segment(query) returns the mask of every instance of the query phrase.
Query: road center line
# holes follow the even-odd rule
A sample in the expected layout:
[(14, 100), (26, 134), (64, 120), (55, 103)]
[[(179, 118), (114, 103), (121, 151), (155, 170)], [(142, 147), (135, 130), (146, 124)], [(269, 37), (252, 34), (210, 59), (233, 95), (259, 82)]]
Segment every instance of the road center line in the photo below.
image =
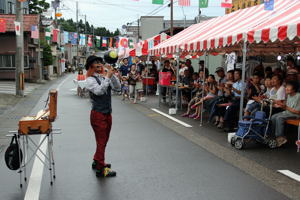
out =
[[(45, 156), (39, 151), (38, 150), (37, 154), (34, 159), (30, 177), (29, 180), (28, 186), (25, 195), (24, 200), (39, 200), (40, 191), (42, 178), (44, 169), (44, 164), (39, 160), (38, 155), (45, 163)], [(43, 141), (45, 142), (41, 145), (40, 149), (45, 155), (48, 147), (48, 146), (46, 141)], [(73, 76), (69, 76), (71, 77), (68, 77), (64, 80), (57, 86), (56, 90), (59, 91), (61, 86), (68, 80)], [(39, 145), (43, 138), (43, 137), (40, 137)]]
[(169, 115), (154, 108), (151, 108), (151, 110), (160, 114), (178, 123), (185, 127), (189, 128), (193, 127), (192, 126), (188, 124), (173, 117)]
[(278, 172), (284, 175), (289, 177), (290, 178), (299, 182), (300, 182), (300, 175), (297, 174), (289, 170), (278, 170)]
[[(42, 177), (44, 168), (44, 164), (35, 156), (31, 174), (29, 180), (28, 186), (26, 192), (24, 200), (38, 200), (39, 198)], [(47, 144), (45, 140), (44, 142), (40, 148), (43, 153), (45, 153), (47, 149)], [(44, 163), (45, 161), (45, 156), (39, 151), (38, 150), (37, 154), (41, 159)], [(39, 143), (42, 142), (43, 137), (40, 137), (40, 139)]]

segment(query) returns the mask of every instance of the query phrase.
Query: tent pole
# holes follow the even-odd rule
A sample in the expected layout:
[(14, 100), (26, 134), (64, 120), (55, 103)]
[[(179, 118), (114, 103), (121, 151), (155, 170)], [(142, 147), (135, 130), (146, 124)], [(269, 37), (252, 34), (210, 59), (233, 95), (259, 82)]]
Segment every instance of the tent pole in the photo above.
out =
[(145, 66), (147, 71), (146, 76), (146, 89), (145, 87), (146, 91), (146, 96), (148, 96), (148, 83), (149, 71), (149, 67), (150, 55), (148, 55), (147, 58), (147, 60), (145, 64), (147, 66)]
[(179, 64), (178, 59), (179, 57), (177, 53), (175, 57), (175, 58), (177, 62), (176, 71), (176, 105), (175, 110), (176, 108), (176, 112), (177, 114), (178, 106), (179, 92), (178, 85), (179, 87)]
[(240, 120), (242, 120), (243, 112), (243, 107), (244, 99), (245, 91), (244, 93), (245, 88), (243, 87), (245, 87), (244, 82), (245, 84), (245, 74), (246, 64), (247, 48), (247, 43), (244, 39), (243, 47), (243, 51), (242, 49), (243, 55), (242, 72), (242, 80), (243, 88), (241, 92), (240, 104), (239, 119)]
[[(202, 87), (202, 99), (204, 98), (205, 88), (205, 83), (206, 75), (205, 77), (206, 72), (207, 62), (208, 58), (207, 60), (207, 53), (205, 50), (204, 55), (204, 67), (203, 72), (204, 70), (204, 75)], [(203, 110), (204, 106), (202, 101), (201, 105), (201, 109), (200, 113), (201, 111), (200, 116), (201, 114), (200, 122), (200, 126), (204, 125), (203, 124)], [(199, 70), (200, 72), (200, 69)]]

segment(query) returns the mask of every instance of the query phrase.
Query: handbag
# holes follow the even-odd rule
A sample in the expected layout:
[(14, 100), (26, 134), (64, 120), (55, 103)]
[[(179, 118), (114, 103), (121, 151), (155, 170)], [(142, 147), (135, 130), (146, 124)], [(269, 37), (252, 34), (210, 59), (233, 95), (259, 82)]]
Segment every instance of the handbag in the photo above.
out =
[(5, 153), (5, 162), (7, 166), (10, 170), (18, 170), (20, 167), (22, 162), (23, 156), (22, 152), (17, 141), (17, 137), (18, 136), (14, 135), (11, 140), (10, 144), (6, 150)]

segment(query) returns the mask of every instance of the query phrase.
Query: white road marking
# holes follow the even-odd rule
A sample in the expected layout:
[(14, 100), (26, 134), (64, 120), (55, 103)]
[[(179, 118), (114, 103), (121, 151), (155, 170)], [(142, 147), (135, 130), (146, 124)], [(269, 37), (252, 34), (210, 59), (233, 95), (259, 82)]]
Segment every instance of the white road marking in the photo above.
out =
[[(42, 177), (44, 168), (44, 164), (35, 156), (31, 174), (29, 180), (28, 186), (26, 192), (24, 200), (38, 200), (39, 198)], [(40, 148), (43, 153), (45, 153), (47, 149), (47, 143), (48, 142), (44, 141)], [(38, 150), (37, 154), (42, 160), (43, 161), (45, 162), (45, 156), (39, 151)], [(39, 143), (42, 141), (43, 137), (41, 137)]]
[(150, 109), (153, 110), (153, 111), (158, 113), (176, 122), (184, 126), (184, 127), (191, 128), (192, 126), (188, 124), (173, 117), (169, 115), (154, 108)]
[[(31, 173), (29, 180), (28, 186), (25, 195), (24, 200), (39, 200), (41, 184), (44, 168), (44, 164), (39, 160), (38, 155), (45, 163), (45, 157), (42, 153), (38, 151), (36, 156), (35, 156)], [(45, 155), (48, 147), (48, 146), (46, 141), (43, 141), (45, 142), (41, 145), (40, 149)], [(71, 76), (64, 80), (57, 86), (56, 90), (59, 91), (61, 86), (68, 80), (69, 80)], [(40, 141), (39, 144), (42, 141), (43, 137), (40, 137)]]
[(297, 174), (289, 170), (278, 170), (278, 172), (291, 178), (292, 179), (296, 180), (296, 181), (300, 182), (300, 175)]

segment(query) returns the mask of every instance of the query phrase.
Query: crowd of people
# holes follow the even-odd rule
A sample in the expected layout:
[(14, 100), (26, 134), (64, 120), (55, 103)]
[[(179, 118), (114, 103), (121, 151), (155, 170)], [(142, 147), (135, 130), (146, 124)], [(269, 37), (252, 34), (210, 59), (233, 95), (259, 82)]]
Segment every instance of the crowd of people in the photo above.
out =
[[(292, 118), (300, 118), (300, 95), (299, 91), (300, 71), (294, 59), (291, 57), (287, 59), (286, 70), (279, 68), (264, 67), (262, 64), (256, 66), (251, 77), (246, 77), (246, 81), (242, 83), (242, 73), (241, 69), (226, 71), (223, 67), (219, 67), (215, 70), (215, 74), (210, 74), (208, 69), (204, 67), (204, 61), (199, 61), (199, 71), (195, 72), (191, 60), (179, 61), (179, 81), (181, 86), (187, 86), (183, 89), (181, 99), (186, 102), (187, 108), (181, 117), (188, 117), (196, 120), (200, 118), (202, 112), (207, 111), (209, 114), (209, 121), (218, 128), (228, 132), (234, 131), (238, 124), (241, 95), (244, 91), (243, 114), (245, 116), (254, 115), (258, 110), (263, 110), (267, 113), (272, 113), (271, 117), (273, 132), (277, 139), (278, 147), (287, 142), (284, 134), (285, 120)], [(161, 68), (154, 59), (149, 70), (141, 60), (137, 59), (131, 65), (126, 57), (121, 62), (120, 67), (116, 70), (116, 74), (121, 83), (123, 100), (129, 99), (132, 103), (137, 103), (137, 100), (144, 101), (145, 86), (142, 81), (146, 77), (153, 77), (157, 83), (159, 76), (159, 72), (171, 72), (171, 81), (176, 82), (176, 68), (177, 62), (173, 59), (164, 61)], [(161, 87), (159, 92), (161, 93), (163, 101), (166, 102), (167, 92), (167, 87)], [(262, 103), (264, 99), (268, 99), (272, 100), (272, 107), (268, 106)], [(82, 71), (79, 71), (78, 80), (84, 79)], [(155, 91), (159, 88), (155, 84), (152, 89)]]

